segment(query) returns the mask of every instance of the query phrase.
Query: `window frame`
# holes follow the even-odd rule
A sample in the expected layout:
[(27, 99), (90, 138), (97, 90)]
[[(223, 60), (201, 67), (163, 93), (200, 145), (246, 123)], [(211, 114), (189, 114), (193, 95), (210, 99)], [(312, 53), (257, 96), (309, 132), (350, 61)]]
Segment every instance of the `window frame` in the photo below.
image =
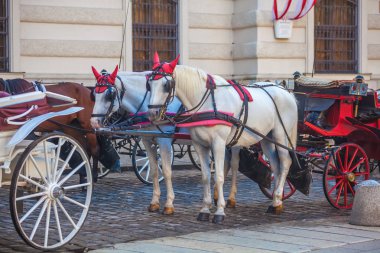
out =
[[(158, 23), (153, 21), (151, 16), (147, 16), (149, 20), (148, 22), (144, 22), (136, 23), (134, 15), (135, 15), (134, 7), (135, 1), (132, 2), (132, 54), (133, 58), (132, 67), (133, 71), (145, 71), (151, 69), (152, 65), (153, 53), (157, 50), (160, 55), (161, 61), (166, 61), (173, 60), (177, 56), (179, 52), (180, 38), (180, 26), (179, 21), (180, 5), (179, 1), (175, 0), (171, 0), (175, 6), (175, 9), (171, 14), (176, 23)], [(174, 44), (175, 49), (169, 48), (161, 49), (163, 48), (154, 48), (154, 40), (164, 40), (168, 42), (168, 44)], [(160, 36), (156, 36), (142, 35), (138, 33), (144, 31), (148, 31), (149, 34), (153, 34), (157, 30), (162, 32), (161, 37)], [(143, 60), (142, 58), (137, 56), (137, 51), (144, 52), (145, 56)], [(166, 39), (162, 34), (165, 34), (165, 32), (169, 33), (171, 32), (175, 33), (174, 36), (168, 36)], [(141, 41), (143, 38), (145, 45), (143, 46), (143, 50), (135, 48), (142, 45)], [(167, 59), (164, 55), (164, 51), (171, 56)], [(152, 15), (152, 13), (145, 14), (143, 15)], [(154, 6), (149, 7), (154, 9)], [(175, 10), (175, 16), (173, 15)]]
[[(345, 39), (342, 37), (332, 37), (327, 36), (321, 39), (318, 35), (318, 31), (329, 32), (328, 29), (324, 30), (322, 29), (318, 30), (317, 25), (317, 11), (314, 12), (314, 55), (313, 72), (321, 74), (353, 74), (358, 73), (360, 66), (360, 57), (359, 53), (360, 41), (359, 43), (360, 35), (359, 31), (360, 25), (359, 19), (360, 15), (360, 0), (353, 0), (355, 5), (354, 12), (355, 17), (354, 21), (354, 25), (339, 25), (333, 23), (327, 24), (324, 26), (339, 27), (341, 28), (334, 31), (344, 33), (346, 29), (350, 33), (349, 27), (354, 26), (354, 37), (347, 39), (353, 41), (353, 45), (351, 48), (347, 47), (346, 53), (351, 52), (353, 57), (347, 60), (353, 63), (346, 63), (346, 67), (347, 65), (352, 64), (352, 68), (339, 69), (339, 63), (344, 65), (343, 60), (339, 61), (339, 59), (334, 59), (334, 53), (337, 49), (337, 45), (330, 47), (324, 46), (323, 50), (318, 49), (318, 45), (321, 45), (316, 41), (319, 39), (324, 41), (324, 43), (328, 43), (329, 41), (333, 44), (334, 39), (343, 41)], [(329, 50), (331, 51), (329, 56), (333, 58), (326, 60), (321, 57), (321, 59), (318, 59), (318, 53)], [(325, 64), (325, 67), (318, 68), (324, 64)], [(317, 2), (315, 9), (319, 7)], [(346, 0), (347, 2), (352, 1)]]

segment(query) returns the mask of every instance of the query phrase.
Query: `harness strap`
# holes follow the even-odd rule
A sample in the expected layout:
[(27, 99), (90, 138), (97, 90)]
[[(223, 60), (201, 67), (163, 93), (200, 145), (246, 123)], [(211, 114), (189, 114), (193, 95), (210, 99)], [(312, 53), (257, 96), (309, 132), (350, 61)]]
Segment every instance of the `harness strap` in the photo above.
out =
[[(243, 101), (241, 109), (238, 118), (240, 122), (240, 125), (236, 125), (237, 128), (234, 135), (231, 140), (226, 146), (228, 147), (226, 148), (230, 148), (236, 144), (240, 138), (244, 130), (248, 117), (248, 101), (250, 100), (246, 92), (244, 92), (243, 88), (237, 82), (233, 81), (227, 81), (236, 89), (234, 90), (239, 90), (240, 92), (243, 96)], [(241, 117), (244, 114), (243, 122), (241, 122)]]
[(211, 90), (216, 89), (216, 85), (214, 80), (212, 76), (209, 74), (207, 74), (206, 88)]

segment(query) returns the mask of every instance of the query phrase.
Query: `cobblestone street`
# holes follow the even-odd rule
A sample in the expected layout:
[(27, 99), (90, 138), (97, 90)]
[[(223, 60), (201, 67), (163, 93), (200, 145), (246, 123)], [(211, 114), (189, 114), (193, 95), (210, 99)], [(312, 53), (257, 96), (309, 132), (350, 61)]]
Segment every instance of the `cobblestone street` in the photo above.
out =
[[(133, 171), (127, 171), (120, 174), (110, 174), (97, 183), (93, 194), (92, 205), (87, 220), (78, 235), (60, 251), (65, 252), (84, 252), (90, 249), (103, 248), (118, 243), (169, 236), (174, 236), (203, 231), (216, 230), (227, 228), (241, 228), (248, 226), (293, 220), (301, 220), (307, 218), (319, 218), (337, 216), (347, 216), (349, 212), (336, 210), (329, 205), (323, 194), (322, 184), (320, 175), (315, 174), (310, 196), (304, 196), (298, 192), (285, 202), (285, 212), (280, 216), (269, 215), (264, 212), (271, 203), (261, 192), (257, 185), (239, 173), (238, 181), (237, 208), (226, 210), (226, 219), (223, 225), (216, 225), (212, 223), (198, 222), (196, 218), (201, 205), (202, 189), (200, 171), (190, 166), (175, 166), (173, 182), (176, 196), (175, 201), (175, 214), (171, 216), (165, 216), (159, 213), (150, 213), (146, 210), (151, 200), (152, 187), (142, 184), (136, 177)], [(1, 188), (0, 223), (0, 252), (35, 252), (20, 239), (13, 226), (9, 211), (8, 197), (9, 191)], [(228, 177), (225, 186), (225, 190), (229, 190), (230, 182)], [(164, 184), (161, 184), (162, 196), (166, 195)], [(161, 198), (161, 208), (163, 207), (165, 198)]]

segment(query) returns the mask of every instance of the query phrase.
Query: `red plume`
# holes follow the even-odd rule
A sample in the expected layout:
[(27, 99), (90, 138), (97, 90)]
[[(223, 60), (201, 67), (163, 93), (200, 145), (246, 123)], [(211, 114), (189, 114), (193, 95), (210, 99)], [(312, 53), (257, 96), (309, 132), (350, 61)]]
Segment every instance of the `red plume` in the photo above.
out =
[(172, 62), (171, 61), (169, 65), (171, 68), (172, 72), (173, 72), (178, 62), (180, 55), (178, 55), (176, 59), (175, 58)]
[(160, 61), (159, 56), (157, 52), (157, 50), (154, 54), (153, 61), (153, 69), (157, 68), (160, 64)]
[(92, 70), (94, 75), (97, 81), (99, 78), (99, 77), (101, 77), (101, 75), (92, 65)]
[(115, 69), (110, 76), (110, 78), (112, 81), (116, 81), (115, 80), (117, 76), (118, 69), (118, 65), (116, 65)]

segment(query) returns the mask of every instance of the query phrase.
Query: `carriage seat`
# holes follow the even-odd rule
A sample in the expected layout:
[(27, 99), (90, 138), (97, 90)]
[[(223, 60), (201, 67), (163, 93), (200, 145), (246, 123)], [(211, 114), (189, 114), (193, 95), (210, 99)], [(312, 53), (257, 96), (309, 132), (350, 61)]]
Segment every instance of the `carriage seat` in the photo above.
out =
[(49, 112), (50, 106), (46, 100), (46, 94), (38, 91), (10, 96), (7, 92), (0, 92), (0, 131), (5, 131), (17, 129), (21, 125), (30, 118), (44, 114)]
[(298, 76), (296, 77), (295, 78), (295, 85), (304, 87), (317, 88), (323, 89), (326, 88), (336, 88), (341, 86), (345, 82), (338, 81), (334, 81), (326, 80), (315, 78), (303, 76)]

